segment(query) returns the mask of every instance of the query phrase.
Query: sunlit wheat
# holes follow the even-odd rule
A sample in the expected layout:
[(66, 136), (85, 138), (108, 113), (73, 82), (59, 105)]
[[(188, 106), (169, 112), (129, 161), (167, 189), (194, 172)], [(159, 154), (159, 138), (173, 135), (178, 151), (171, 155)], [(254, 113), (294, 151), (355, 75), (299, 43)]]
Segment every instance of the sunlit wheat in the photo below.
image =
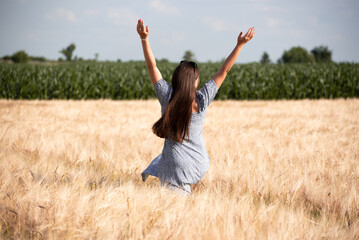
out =
[(146, 183), (141, 182), (140, 173), (162, 150), (163, 140), (151, 133), (151, 126), (160, 116), (160, 107), (157, 100), (141, 101), (14, 101), (0, 100), (0, 238), (33, 239), (359, 239), (359, 99), (335, 100), (269, 101), (214, 101), (209, 107), (203, 130), (210, 161), (210, 168), (202, 181), (192, 188), (192, 195), (186, 198), (161, 188), (157, 179), (150, 177)]

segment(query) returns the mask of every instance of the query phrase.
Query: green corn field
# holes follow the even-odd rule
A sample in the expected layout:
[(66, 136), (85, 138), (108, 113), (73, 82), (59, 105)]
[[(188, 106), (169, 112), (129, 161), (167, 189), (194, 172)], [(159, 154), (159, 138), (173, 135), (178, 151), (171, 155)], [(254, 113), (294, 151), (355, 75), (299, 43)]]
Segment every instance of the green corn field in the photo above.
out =
[[(0, 98), (11, 99), (148, 99), (157, 97), (151, 82), (144, 62), (125, 62), (121, 63), (107, 62), (80, 62), (78, 63), (67, 63), (50, 66), (22, 64), (0, 64)], [(293, 99), (348, 98), (359, 97), (359, 64), (355, 63), (276, 64), (268, 64), (264, 65), (255, 63), (249, 64), (235, 64), (224, 81), (215, 99)], [(199, 67), (200, 71), (200, 87), (211, 78), (221, 65), (220, 63), (200, 63)], [(163, 63), (159, 62), (158, 66), (165, 80), (171, 82), (171, 75), (177, 64), (173, 63)]]

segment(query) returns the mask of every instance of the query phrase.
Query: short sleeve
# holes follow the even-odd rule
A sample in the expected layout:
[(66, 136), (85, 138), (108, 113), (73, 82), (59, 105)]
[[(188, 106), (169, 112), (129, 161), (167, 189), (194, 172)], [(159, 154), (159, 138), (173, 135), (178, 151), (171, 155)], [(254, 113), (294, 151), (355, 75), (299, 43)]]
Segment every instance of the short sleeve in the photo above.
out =
[(214, 81), (213, 79), (210, 80), (205, 83), (205, 84), (199, 91), (201, 97), (204, 105), (202, 110), (209, 106), (210, 103), (212, 102), (216, 95), (218, 91), (218, 89), (217, 85)]
[(154, 86), (157, 97), (161, 105), (162, 110), (166, 108), (170, 97), (171, 96), (172, 88), (168, 82), (163, 79), (160, 79)]

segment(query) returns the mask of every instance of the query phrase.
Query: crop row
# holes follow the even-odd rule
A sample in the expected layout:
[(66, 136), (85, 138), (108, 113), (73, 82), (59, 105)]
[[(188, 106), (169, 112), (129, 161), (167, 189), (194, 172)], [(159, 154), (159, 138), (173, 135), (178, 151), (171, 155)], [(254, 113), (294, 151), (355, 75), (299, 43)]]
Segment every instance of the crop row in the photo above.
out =
[[(51, 66), (18, 64), (0, 64), (0, 98), (15, 99), (97, 99), (101, 98), (112, 99), (148, 99), (157, 97), (151, 82), (144, 62), (104, 63), (94, 63), (70, 63)], [(215, 99), (301, 99), (308, 98), (312, 99), (327, 98), (348, 98), (359, 97), (359, 64), (353, 63), (279, 64), (267, 64), (263, 65), (254, 63), (252, 64), (235, 64), (224, 81)], [(221, 65), (217, 63), (199, 63), (200, 73), (200, 87), (211, 78)], [(158, 63), (158, 67), (166, 80), (170, 82), (171, 75), (177, 64), (171, 63)]]

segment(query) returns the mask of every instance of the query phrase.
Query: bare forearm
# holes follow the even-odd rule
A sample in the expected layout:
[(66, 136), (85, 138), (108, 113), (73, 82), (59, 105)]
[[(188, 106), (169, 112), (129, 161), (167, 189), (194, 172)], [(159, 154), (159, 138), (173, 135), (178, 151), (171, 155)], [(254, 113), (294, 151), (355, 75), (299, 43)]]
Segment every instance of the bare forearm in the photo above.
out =
[(246, 34), (242, 37), (242, 31), (239, 35), (237, 39), (237, 43), (234, 49), (228, 57), (224, 63), (222, 67), (222, 71), (223, 71), (226, 73), (228, 73), (231, 68), (238, 57), (239, 53), (240, 53), (242, 48), (249, 40), (253, 38), (254, 34), (254, 27), (251, 27)]
[(254, 34), (254, 27), (249, 29), (247, 33), (242, 37), (242, 31), (239, 35), (237, 39), (237, 43), (235, 47), (228, 57), (227, 58), (221, 67), (215, 74), (213, 77), (213, 79), (217, 85), (219, 89), (221, 85), (226, 77), (227, 74), (232, 67), (238, 57), (239, 53), (240, 53), (242, 48), (247, 42), (253, 38)]
[(243, 46), (242, 44), (237, 44), (233, 50), (227, 58), (219, 70), (217, 71), (213, 77), (213, 79), (216, 83), (218, 88), (220, 87), (226, 77), (227, 74), (232, 67), (238, 57), (239, 53), (240, 53)]
[(149, 42), (150, 41), (146, 38), (141, 40), (142, 44), (143, 51), (146, 63), (148, 69), (152, 69), (156, 67), (156, 63), (155, 58), (151, 49)]
[(239, 53), (240, 53), (243, 46), (244, 45), (237, 44), (233, 50), (227, 58), (223, 64), (221, 68), (223, 72), (228, 73), (229, 71), (232, 67), (238, 57)]
[(155, 85), (162, 77), (162, 76), (156, 65), (156, 61), (150, 46), (149, 39), (148, 41), (149, 29), (147, 25), (146, 28), (142, 19), (139, 19), (138, 22), (137, 27), (137, 31), (141, 39), (142, 47), (146, 63), (152, 83), (155, 87)]

